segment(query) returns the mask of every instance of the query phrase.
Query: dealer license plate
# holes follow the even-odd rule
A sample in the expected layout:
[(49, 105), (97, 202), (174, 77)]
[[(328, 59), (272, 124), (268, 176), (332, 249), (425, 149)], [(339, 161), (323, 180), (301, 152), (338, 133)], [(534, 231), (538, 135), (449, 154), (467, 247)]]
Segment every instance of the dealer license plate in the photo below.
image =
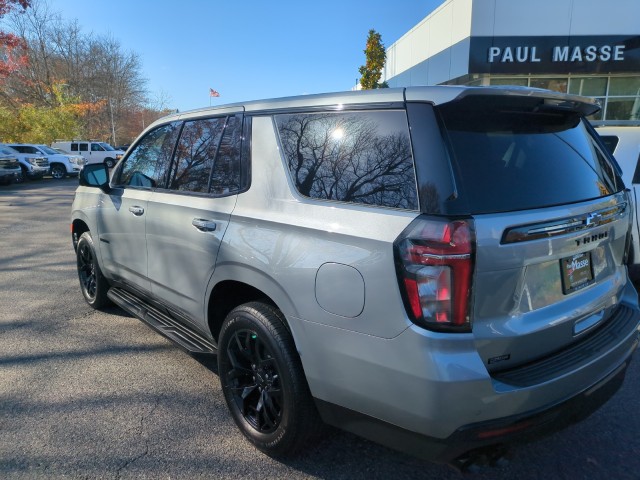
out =
[(591, 252), (585, 252), (560, 259), (562, 276), (563, 293), (566, 294), (573, 292), (593, 283), (594, 282), (591, 256)]

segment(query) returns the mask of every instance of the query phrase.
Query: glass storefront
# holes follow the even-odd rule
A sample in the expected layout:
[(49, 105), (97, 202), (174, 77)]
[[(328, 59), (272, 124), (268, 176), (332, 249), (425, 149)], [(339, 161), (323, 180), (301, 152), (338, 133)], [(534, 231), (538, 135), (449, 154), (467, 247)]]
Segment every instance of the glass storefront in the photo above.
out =
[(527, 86), (547, 89), (560, 92), (585, 96), (595, 98), (602, 106), (602, 110), (591, 119), (596, 120), (621, 121), (640, 121), (640, 76), (528, 76), (494, 77), (484, 76), (480, 78), (468, 78), (464, 84), (507, 85)]

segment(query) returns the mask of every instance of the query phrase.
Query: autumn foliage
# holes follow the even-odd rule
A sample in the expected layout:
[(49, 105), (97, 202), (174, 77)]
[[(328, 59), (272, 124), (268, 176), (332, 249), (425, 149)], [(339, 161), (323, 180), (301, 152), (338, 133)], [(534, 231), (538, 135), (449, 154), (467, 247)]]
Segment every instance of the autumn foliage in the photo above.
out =
[(0, 32), (0, 141), (9, 141), (47, 144), (57, 139), (83, 137), (107, 141), (115, 145), (131, 142), (144, 127), (167, 112), (163, 99), (153, 102), (149, 100), (146, 88), (146, 79), (142, 77), (142, 63), (137, 53), (124, 51), (116, 38), (83, 32), (78, 20), (62, 18), (61, 14), (52, 9), (52, 3), (45, 0), (0, 0), (0, 10), (5, 32)]
[[(0, 49), (3, 58), (0, 61), (0, 79), (5, 78), (13, 72), (17, 70), (26, 63), (26, 56), (24, 52), (26, 46), (24, 40), (12, 33), (7, 33), (0, 30)], [(30, 0), (0, 0), (0, 18), (16, 8), (21, 7), (24, 11), (30, 4)]]

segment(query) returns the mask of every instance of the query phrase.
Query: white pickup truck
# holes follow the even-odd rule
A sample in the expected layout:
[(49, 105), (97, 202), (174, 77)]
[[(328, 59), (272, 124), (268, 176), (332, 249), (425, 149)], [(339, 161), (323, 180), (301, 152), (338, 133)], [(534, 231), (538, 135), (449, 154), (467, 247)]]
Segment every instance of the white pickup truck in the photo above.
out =
[(56, 179), (60, 179), (64, 178), (68, 175), (78, 175), (84, 163), (84, 159), (80, 155), (63, 154), (45, 145), (27, 144), (9, 144), (10, 147), (24, 154), (33, 154), (47, 159), (49, 163), (51, 176)]

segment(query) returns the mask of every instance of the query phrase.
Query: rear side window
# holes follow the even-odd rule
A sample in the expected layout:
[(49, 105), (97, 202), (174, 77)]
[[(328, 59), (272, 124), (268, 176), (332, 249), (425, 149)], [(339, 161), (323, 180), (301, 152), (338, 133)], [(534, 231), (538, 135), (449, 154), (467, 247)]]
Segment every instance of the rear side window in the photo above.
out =
[(88, 151), (88, 144), (84, 143), (80, 143), (82, 144), (79, 144), (79, 151), (84, 152)]
[(191, 121), (185, 123), (176, 152), (176, 167), (173, 173), (169, 188), (175, 190), (202, 193), (208, 192), (210, 175), (226, 121), (225, 117)]
[(173, 190), (198, 193), (211, 193), (217, 195), (224, 195), (236, 192), (240, 189), (240, 158), (242, 122), (240, 116), (218, 117), (185, 122), (175, 156), (175, 164), (169, 188)]
[[(609, 195), (622, 189), (622, 182), (577, 113), (555, 109), (544, 110), (499, 98), (452, 102), (439, 108), (452, 152), (460, 197), (466, 204), (464, 213), (486, 213), (530, 209), (577, 202)], [(461, 208), (462, 202), (458, 202), (457, 209)]]
[(327, 113), (308, 113), (279, 115), (275, 117), (286, 162), (294, 184), (300, 194), (313, 198), (406, 209), (418, 210), (415, 175), (406, 113), (402, 110), (378, 111)]

